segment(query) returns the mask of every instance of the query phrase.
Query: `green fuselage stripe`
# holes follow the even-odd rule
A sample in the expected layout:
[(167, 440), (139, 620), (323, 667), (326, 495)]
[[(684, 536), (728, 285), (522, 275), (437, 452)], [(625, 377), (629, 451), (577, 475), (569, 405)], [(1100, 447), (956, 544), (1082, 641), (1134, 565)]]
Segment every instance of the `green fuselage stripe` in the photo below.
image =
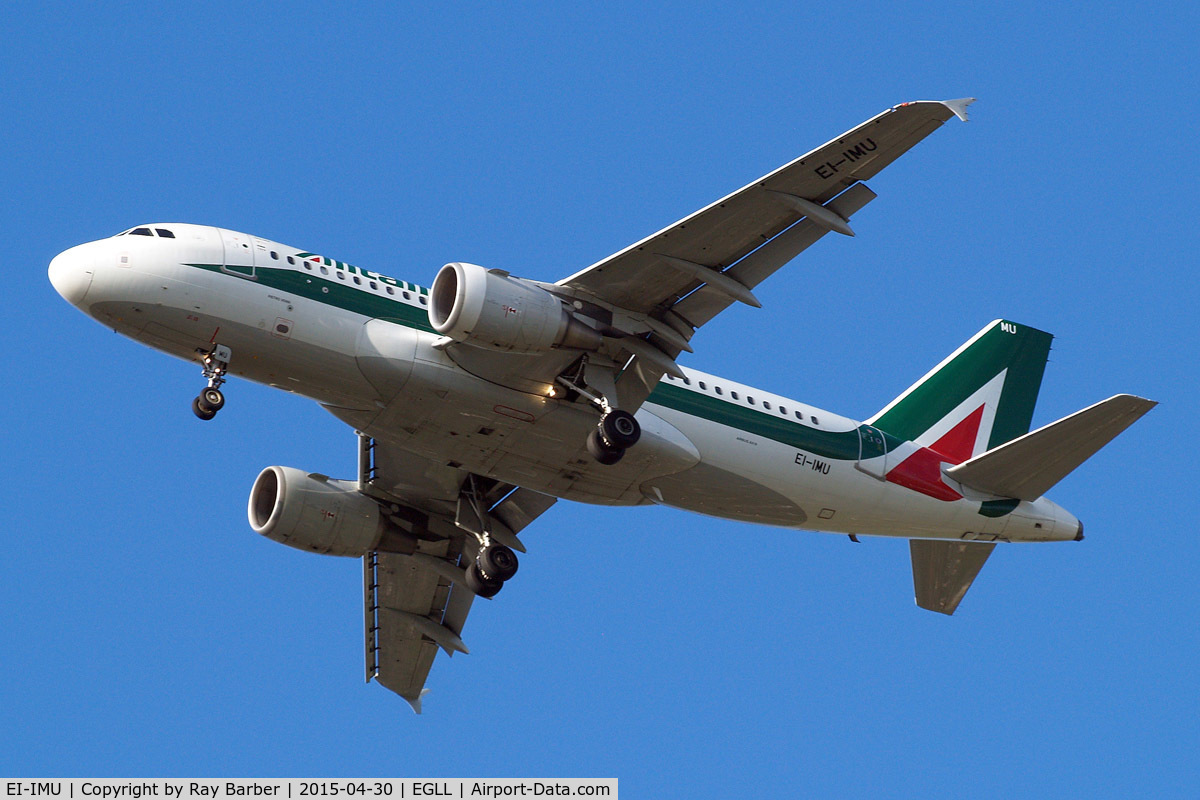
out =
[[(422, 307), (411, 305), (400, 298), (378, 294), (368, 289), (352, 285), (353, 275), (344, 280), (291, 269), (255, 267), (253, 277), (229, 272), (220, 264), (185, 264), (189, 266), (224, 275), (241, 280), (248, 280), (284, 292), (372, 318), (381, 318), (426, 332), (434, 332), (429, 322), (427, 311)], [(414, 287), (411, 294), (419, 297), (419, 287)], [(396, 292), (405, 291), (398, 287), (393, 287)], [(361, 280), (373, 280), (367, 276)]]
[[(881, 456), (895, 449), (904, 441), (890, 432), (875, 430), (875, 434), (882, 433), (883, 443), (874, 434), (861, 437), (859, 429), (838, 432), (822, 430), (782, 416), (665, 382), (659, 382), (648, 398), (647, 402), (778, 442), (831, 460), (856, 461), (861, 457), (865, 459)], [(241, 280), (249, 280), (271, 288), (371, 318), (379, 318), (417, 330), (434, 333), (425, 308), (414, 306), (402, 300), (350, 285), (345, 281), (291, 269), (256, 267), (253, 278), (230, 272), (218, 264), (186, 264), (192, 267)], [(983, 502), (979, 513), (992, 517), (1009, 514), (1019, 501), (998, 500)], [(1024, 381), (1034, 383), (1034, 395), (1041, 372), (1034, 367)], [(426, 291), (413, 285), (411, 291), (415, 295)]]
[[(769, 439), (822, 457), (839, 460), (857, 460), (861, 454), (858, 430), (837, 432), (823, 430), (781, 416), (661, 381), (648, 398), (648, 402)], [(274, 289), (372, 318), (380, 318), (424, 332), (434, 332), (425, 309), (350, 284), (346, 281), (293, 269), (255, 267), (254, 278), (228, 272), (221, 264), (186, 264), (192, 267), (242, 280), (249, 280)], [(868, 438), (864, 458), (882, 455), (884, 450)], [(893, 449), (900, 441), (887, 435), (888, 449)]]
[(857, 460), (859, 456), (859, 434), (857, 430), (839, 432), (827, 431), (792, 421), (781, 416), (751, 408), (667, 383), (660, 382), (648, 398), (648, 402), (779, 442), (824, 457), (840, 460)]

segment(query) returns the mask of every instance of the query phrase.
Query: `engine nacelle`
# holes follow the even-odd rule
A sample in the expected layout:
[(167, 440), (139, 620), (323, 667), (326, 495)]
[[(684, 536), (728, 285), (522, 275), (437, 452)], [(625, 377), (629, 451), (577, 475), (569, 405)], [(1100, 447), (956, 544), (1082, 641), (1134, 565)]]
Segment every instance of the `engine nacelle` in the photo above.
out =
[(431, 325), (437, 332), (465, 344), (495, 350), (533, 353), (561, 347), (595, 351), (601, 346), (602, 338), (599, 332), (575, 318), (558, 297), (535, 285), (498, 270), (488, 270), (481, 266), (464, 263), (451, 263), (444, 266), (437, 275), (430, 293), (429, 317)]
[(356, 483), (331, 479), (287, 467), (271, 466), (262, 471), (253, 485), (248, 504), (249, 524), (255, 532), (286, 545), (310, 552), (343, 556), (362, 556), (377, 547), (387, 530), (387, 524), (377, 503), (359, 491)]

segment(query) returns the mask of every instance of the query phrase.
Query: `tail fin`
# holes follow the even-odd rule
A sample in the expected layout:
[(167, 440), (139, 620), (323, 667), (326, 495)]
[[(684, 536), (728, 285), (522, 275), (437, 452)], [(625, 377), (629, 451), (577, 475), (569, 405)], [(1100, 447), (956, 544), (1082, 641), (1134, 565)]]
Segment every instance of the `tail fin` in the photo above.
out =
[(1053, 337), (1046, 332), (1004, 320), (996, 319), (873, 417), (866, 423), (899, 438), (933, 449), (959, 463), (1028, 432)]

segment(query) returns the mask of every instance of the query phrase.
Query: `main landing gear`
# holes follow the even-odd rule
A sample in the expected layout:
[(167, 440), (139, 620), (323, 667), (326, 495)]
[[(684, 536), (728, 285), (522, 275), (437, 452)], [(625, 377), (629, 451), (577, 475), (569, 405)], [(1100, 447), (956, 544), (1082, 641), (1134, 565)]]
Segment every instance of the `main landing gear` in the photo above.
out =
[(509, 546), (493, 541), (492, 532), (495, 525), (503, 525), (501, 521), (491, 519), (488, 512), (487, 487), (475, 474), (469, 474), (461, 489), (455, 521), (456, 526), (471, 534), (479, 546), (475, 559), (465, 570), (464, 582), (467, 588), (480, 597), (489, 598), (497, 594), (506, 582), (516, 574), (519, 564), (515, 553)]
[[(568, 377), (561, 375), (553, 382), (587, 399), (600, 413), (600, 420), (593, 431), (588, 434), (587, 445), (589, 454), (602, 464), (616, 464), (629, 448), (634, 446), (642, 436), (642, 428), (632, 414), (622, 409), (614, 408), (602, 391), (593, 391), (595, 386), (588, 387), (583, 378), (583, 368), (588, 365), (584, 361), (577, 373)], [(614, 389), (610, 380), (610, 390)]]
[(518, 567), (518, 559), (513, 550), (503, 545), (490, 543), (480, 550), (475, 562), (466, 570), (465, 581), (466, 587), (480, 597), (490, 598), (499, 592), (505, 582), (516, 574)]
[(216, 345), (211, 351), (201, 354), (201, 362), (203, 366), (203, 375), (208, 381), (208, 385), (192, 402), (192, 410), (197, 417), (203, 420), (211, 420), (225, 404), (225, 398), (219, 387), (225, 382), (225, 377), (231, 357), (231, 349), (223, 345)]
[(613, 407), (605, 396), (594, 394), (571, 380), (561, 377), (556, 380), (562, 385), (588, 399), (602, 414), (595, 429), (590, 432), (586, 440), (587, 451), (601, 464), (610, 465), (617, 463), (623, 457), (625, 450), (637, 443), (641, 434), (640, 426), (632, 413)]
[(586, 444), (589, 452), (599, 463), (606, 465), (616, 464), (622, 457), (626, 449), (636, 444), (640, 437), (640, 427), (633, 415), (620, 409), (612, 409), (602, 415), (597, 426), (588, 436)]

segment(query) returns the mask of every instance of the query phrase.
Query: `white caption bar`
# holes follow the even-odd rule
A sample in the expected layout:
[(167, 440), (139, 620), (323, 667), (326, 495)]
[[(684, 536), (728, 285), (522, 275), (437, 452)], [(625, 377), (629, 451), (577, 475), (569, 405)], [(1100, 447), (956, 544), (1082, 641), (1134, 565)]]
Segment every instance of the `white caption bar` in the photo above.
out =
[(0, 800), (15, 798), (47, 800), (139, 800), (143, 798), (168, 798), (182, 800), (226, 800), (230, 798), (276, 798), (294, 800), (337, 798), (403, 800), (415, 798), (597, 797), (618, 798), (617, 778), (597, 779), (212, 779), (78, 779), (50, 780), (0, 778)]

